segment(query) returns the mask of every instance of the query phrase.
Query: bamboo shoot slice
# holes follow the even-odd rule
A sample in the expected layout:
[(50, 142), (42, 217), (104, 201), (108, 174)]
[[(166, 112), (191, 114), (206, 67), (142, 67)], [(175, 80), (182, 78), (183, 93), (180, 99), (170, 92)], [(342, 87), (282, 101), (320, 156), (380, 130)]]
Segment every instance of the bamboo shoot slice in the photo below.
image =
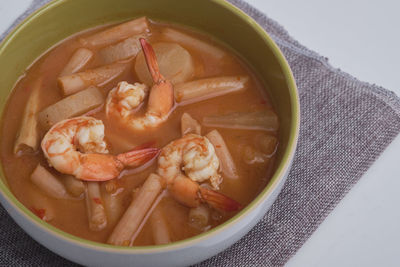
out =
[(17, 139), (14, 145), (14, 154), (16, 154), (20, 151), (27, 149), (35, 152), (38, 148), (39, 136), (37, 124), (37, 111), (38, 113), (40, 98), (39, 100), (40, 93), (40, 89), (42, 85), (42, 80), (40, 77), (34, 84), (31, 91), (28, 101), (25, 108), (20, 128)]
[(160, 205), (157, 205), (150, 216), (150, 223), (153, 235), (153, 240), (156, 245), (167, 244), (171, 242), (170, 234), (169, 233), (168, 224), (166, 220)]
[(100, 89), (94, 87), (90, 87), (84, 90), (67, 97), (52, 105), (47, 107), (38, 114), (38, 119), (40, 124), (43, 128), (48, 129), (59, 121), (81, 115), (87, 112), (100, 106), (104, 103), (104, 98), (103, 94)]
[(92, 58), (93, 58), (94, 54), (91, 50), (84, 48), (78, 48), (74, 53), (67, 64), (66, 65), (60, 75), (61, 76), (69, 75), (80, 71), (87, 65)]
[(278, 140), (275, 136), (263, 134), (261, 134), (256, 136), (255, 140), (257, 147), (259, 147), (262, 152), (268, 156), (272, 156), (276, 151)]
[(144, 34), (143, 35), (133, 36), (129, 38), (114, 45), (109, 46), (104, 48), (99, 51), (99, 55), (103, 63), (108, 64), (121, 60), (136, 56), (141, 50), (141, 46), (140, 43), (139, 38), (145, 38), (148, 36)]
[(78, 73), (60, 77), (58, 78), (58, 82), (59, 86), (63, 91), (64, 95), (69, 95), (83, 90), (91, 86), (98, 86), (100, 87), (115, 79), (120, 75), (128, 68), (129, 64), (127, 63), (116, 63), (107, 65), (94, 69), (87, 70), (83, 72)]
[(118, 222), (123, 213), (122, 196), (118, 193), (120, 192), (111, 193), (107, 192), (103, 192), (102, 196), (103, 196), (105, 210), (106, 210), (108, 222), (111, 226)]
[(191, 47), (197, 50), (202, 53), (208, 54), (210, 55), (216, 59), (220, 60), (221, 59), (226, 55), (224, 51), (219, 48), (215, 46), (213, 46), (199, 39), (193, 37), (182, 32), (175, 30), (176, 29), (167, 28), (162, 31), (162, 37), (167, 40), (170, 41), (174, 42), (179, 43), (185, 46)]
[(181, 135), (183, 136), (190, 133), (201, 135), (201, 125), (187, 113), (184, 113), (181, 118)]
[(269, 161), (269, 157), (261, 152), (257, 149), (256, 150), (253, 146), (247, 145), (243, 148), (242, 156), (245, 163), (250, 165), (255, 164), (263, 164)]
[(175, 99), (179, 105), (185, 105), (193, 103), (235, 92), (239, 92), (246, 89), (245, 85), (248, 80), (248, 76), (224, 76), (222, 77), (218, 77), (202, 79), (176, 85), (174, 89)]
[(224, 176), (232, 179), (236, 179), (239, 178), (237, 171), (237, 169), (231, 154), (227, 146), (219, 132), (216, 130), (212, 130), (214, 131), (209, 132), (206, 136), (214, 146), (215, 150), (221, 165), (221, 169)]
[(91, 47), (101, 47), (109, 45), (118, 42), (131, 36), (150, 32), (148, 21), (146, 17), (142, 17), (137, 19), (126, 22), (113, 27), (90, 36), (80, 40), (82, 44)]
[(188, 219), (189, 217), (189, 225), (199, 230), (204, 230), (207, 225), (209, 224), (209, 220), (210, 214), (209, 209), (206, 205), (202, 204), (197, 207), (193, 208), (190, 209)]
[(267, 111), (245, 112), (232, 113), (228, 114), (219, 116), (211, 116), (203, 118), (203, 125), (210, 127), (230, 128), (235, 129), (263, 130), (270, 131), (277, 131), (279, 126), (278, 118), (276, 114), (271, 110), (265, 110)]
[(87, 186), (85, 194), (86, 203), (89, 226), (90, 230), (95, 231), (100, 231), (104, 229), (107, 225), (107, 219), (100, 192), (100, 187), (98, 182), (87, 182)]
[(40, 189), (47, 195), (57, 199), (71, 199), (64, 186), (61, 181), (60, 181), (49, 172), (43, 167), (39, 164), (37, 166), (31, 175), (31, 181)]
[(137, 194), (139, 194), (134, 199), (114, 229), (107, 242), (107, 243), (115, 245), (129, 245), (133, 236), (137, 230), (149, 209), (151, 208), (152, 204), (160, 193), (163, 187), (161, 181), (161, 177), (157, 175), (152, 173), (147, 179)]
[(82, 195), (85, 191), (85, 185), (83, 181), (78, 179), (71, 175), (64, 175), (62, 178), (62, 180), (66, 189), (69, 193), (70, 194), (75, 197), (81, 197)]
[[(152, 46), (156, 54), (157, 60), (161, 74), (167, 79), (171, 81), (174, 84), (178, 84), (189, 80), (193, 76), (194, 72), (194, 64), (191, 56), (188, 51), (179, 45), (175, 43), (162, 43), (153, 44)], [(137, 56), (135, 64), (135, 71), (140, 81), (150, 86), (154, 83), (148, 69), (144, 56), (143, 52), (140, 52)]]

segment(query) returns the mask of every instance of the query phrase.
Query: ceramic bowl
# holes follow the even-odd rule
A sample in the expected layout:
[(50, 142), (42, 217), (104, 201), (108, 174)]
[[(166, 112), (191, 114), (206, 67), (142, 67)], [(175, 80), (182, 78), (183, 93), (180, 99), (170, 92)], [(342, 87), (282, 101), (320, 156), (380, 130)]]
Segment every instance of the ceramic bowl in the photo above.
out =
[(70, 260), (84, 265), (99, 266), (176, 266), (192, 264), (206, 259), (226, 249), (243, 236), (258, 222), (275, 200), (283, 185), (289, 170), (295, 151), (299, 130), (299, 100), (294, 79), (287, 62), (278, 47), (263, 29), (252, 19), (234, 6), (223, 0), (74, 0), (61, 0), (49, 3), (27, 18), (7, 36), (0, 46), (0, 108), (2, 113), (9, 94), (17, 80), (34, 60), (55, 44), (72, 34), (97, 25), (120, 22), (144, 15), (154, 20), (184, 25), (209, 35), (213, 38), (227, 45), (241, 56), (254, 71), (265, 85), (279, 115), (281, 124), (280, 129), (281, 136), (275, 173), (266, 188), (245, 208), (230, 220), (207, 232), (192, 238), (166, 245), (142, 247), (119, 247), (88, 241), (66, 233), (40, 220), (26, 208), (13, 196), (8, 187), (3, 172), (0, 173), (0, 199), (2, 204), (14, 220), (33, 238), (52, 251)]

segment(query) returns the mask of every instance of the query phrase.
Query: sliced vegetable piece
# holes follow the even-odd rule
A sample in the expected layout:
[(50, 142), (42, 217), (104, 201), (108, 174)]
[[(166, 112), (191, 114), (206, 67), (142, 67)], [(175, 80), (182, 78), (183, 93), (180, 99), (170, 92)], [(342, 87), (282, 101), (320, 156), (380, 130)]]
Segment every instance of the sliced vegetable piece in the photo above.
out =
[(39, 103), (40, 89), (42, 85), (42, 78), (38, 78), (35, 82), (31, 90), (31, 93), (27, 102), (24, 112), (20, 128), (17, 139), (14, 145), (14, 155), (20, 151), (28, 150), (29, 151), (36, 151), (38, 148), (39, 136), (37, 124), (37, 114), (39, 107)]
[(192, 118), (188, 113), (184, 113), (181, 118), (181, 135), (183, 136), (190, 133), (201, 135), (201, 126), (198, 122), (198, 121)]
[(112, 63), (121, 60), (136, 56), (141, 50), (141, 46), (138, 38), (145, 38), (147, 37), (146, 33), (141, 35), (133, 36), (129, 38), (114, 45), (109, 46), (104, 48), (99, 51), (99, 55), (103, 62), (106, 64)]
[(107, 242), (114, 245), (129, 245), (133, 236), (139, 227), (146, 214), (161, 191), (162, 189), (161, 177), (153, 173), (152, 172), (144, 183), (134, 199), (114, 229)]
[(162, 37), (167, 40), (179, 43), (185, 46), (191, 47), (197, 50), (202, 53), (208, 54), (215, 58), (219, 60), (223, 58), (226, 55), (224, 51), (219, 48), (215, 46), (213, 46), (199, 39), (193, 37), (177, 30), (171, 28), (167, 28), (162, 31)]
[(209, 209), (206, 205), (202, 204), (198, 206), (198, 207), (190, 209), (188, 218), (189, 220), (189, 225), (199, 230), (203, 230), (208, 226), (209, 222), (210, 213)]
[[(153, 211), (158, 205), (163, 198), (167, 195), (167, 193), (166, 191), (162, 191), (157, 197), (147, 212), (142, 221), (138, 227), (136, 231), (132, 236), (130, 241), (129, 246), (133, 246), (134, 242), (139, 234), (140, 234), (143, 228), (147, 222), (151, 215)], [(135, 198), (135, 196), (132, 197)]]
[(39, 163), (31, 175), (31, 181), (40, 189), (47, 195), (57, 199), (71, 199), (64, 186), (60, 180), (55, 177), (48, 171), (42, 166)]
[(265, 163), (269, 161), (269, 157), (264, 154), (258, 150), (253, 147), (249, 145), (248, 145), (244, 147), (243, 152), (243, 160), (245, 163), (250, 165), (255, 164), (261, 164)]
[(64, 95), (69, 95), (78, 92), (91, 86), (98, 86), (100, 87), (115, 79), (120, 75), (128, 68), (129, 64), (127, 63), (115, 63), (113, 64), (107, 65), (94, 69), (86, 70), (86, 71), (70, 75), (59, 77), (58, 80), (59, 87), (63, 90)]
[(104, 229), (107, 225), (107, 219), (104, 207), (102, 198), (100, 192), (100, 187), (98, 182), (87, 182), (87, 186), (85, 194), (87, 212), (90, 230), (95, 231), (100, 231)]
[(72, 74), (81, 71), (89, 62), (92, 58), (93, 58), (94, 54), (91, 50), (84, 48), (78, 48), (74, 53), (60, 74), (60, 76), (63, 76)]
[[(165, 43), (157, 43), (152, 45), (156, 55), (160, 71), (163, 76), (174, 84), (178, 84), (189, 80), (193, 76), (194, 72), (194, 66), (192, 58), (188, 51), (179, 45), (175, 43)], [(142, 50), (137, 56), (135, 64), (135, 71), (140, 81), (150, 86), (153, 84), (153, 80), (149, 72)]]
[(115, 225), (123, 214), (122, 195), (118, 192), (113, 193), (103, 192), (102, 197), (103, 195), (104, 204), (107, 215), (109, 225)]
[(203, 118), (203, 125), (210, 127), (230, 128), (235, 129), (263, 130), (270, 131), (277, 131), (279, 126), (278, 119), (277, 115), (271, 110), (265, 110), (267, 111), (245, 112), (240, 112), (217, 116), (209, 116)]
[(103, 47), (122, 40), (134, 35), (142, 34), (150, 31), (148, 21), (146, 17), (142, 17), (137, 19), (126, 22), (113, 27), (90, 36), (85, 38), (81, 38), (81, 44), (92, 47)]
[(100, 89), (94, 87), (90, 87), (84, 90), (67, 97), (52, 105), (47, 107), (38, 114), (38, 119), (40, 124), (43, 128), (48, 129), (59, 121), (81, 115), (89, 111), (98, 107), (104, 103), (104, 98), (103, 94)]
[(85, 191), (85, 185), (83, 181), (78, 179), (71, 175), (63, 175), (62, 180), (66, 189), (70, 195), (74, 196), (75, 197), (81, 197)]
[(275, 153), (278, 142), (277, 138), (275, 136), (263, 134), (261, 134), (256, 136), (255, 140), (257, 147), (259, 147), (261, 151), (267, 155), (267, 156), (271, 156)]
[(232, 179), (236, 179), (239, 177), (237, 171), (237, 169), (231, 154), (227, 146), (219, 132), (216, 130), (212, 130), (214, 131), (209, 132), (206, 136), (214, 146), (216, 153), (220, 161), (220, 164), (222, 172), (224, 176)]
[(168, 224), (164, 216), (162, 208), (158, 205), (157, 205), (150, 216), (150, 223), (153, 235), (153, 239), (155, 244), (158, 245), (163, 244), (167, 244), (171, 242), (170, 234), (169, 233)]
[(174, 89), (175, 97), (176, 101), (181, 105), (189, 104), (200, 101), (234, 92), (238, 92), (246, 89), (245, 85), (248, 80), (248, 76), (225, 76), (221, 77), (218, 77), (202, 79), (176, 85)]

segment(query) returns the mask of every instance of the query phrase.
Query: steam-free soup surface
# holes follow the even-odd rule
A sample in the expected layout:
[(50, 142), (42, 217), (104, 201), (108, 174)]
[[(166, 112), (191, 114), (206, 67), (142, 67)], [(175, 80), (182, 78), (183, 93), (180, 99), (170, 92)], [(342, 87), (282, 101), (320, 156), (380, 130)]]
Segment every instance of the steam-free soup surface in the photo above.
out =
[[(151, 32), (146, 32), (146, 40), (156, 48), (158, 43), (167, 43), (178, 44), (188, 52), (193, 62), (193, 68), (183, 80), (175, 81), (174, 88), (180, 83), (185, 83), (211, 77), (248, 77), (243, 90), (212, 97), (204, 100), (196, 99), (190, 104), (181, 105), (178, 103), (166, 121), (158, 126), (144, 131), (135, 130), (115, 119), (111, 119), (105, 114), (104, 103), (88, 111), (90, 116), (102, 120), (105, 126), (105, 138), (110, 154), (114, 155), (125, 152), (144, 143), (151, 143), (153, 147), (162, 148), (172, 141), (181, 138), (181, 117), (186, 112), (201, 125), (201, 135), (205, 135), (215, 129), (220, 133), (232, 157), (237, 173), (237, 178), (222, 176), (223, 180), (218, 191), (246, 207), (266, 185), (270, 178), (273, 168), (274, 154), (277, 144), (277, 125), (269, 129), (245, 127), (239, 123), (226, 126), (230, 123), (218, 116), (226, 115), (230, 118), (244, 114), (264, 114), (273, 111), (272, 106), (265, 89), (246, 65), (231, 51), (213, 41), (208, 37), (179, 27), (150, 22), (149, 27)], [(110, 27), (106, 26), (79, 33), (61, 42), (38, 59), (26, 72), (17, 83), (9, 99), (3, 117), (1, 128), (1, 160), (8, 184), (18, 200), (43, 220), (66, 232), (86, 239), (105, 243), (124, 212), (132, 202), (144, 181), (157, 170), (157, 160), (152, 161), (139, 171), (128, 173), (110, 182), (99, 182), (100, 197), (90, 201), (101, 206), (106, 202), (105, 194), (118, 195), (119, 214), (117, 219), (111, 219), (109, 215), (110, 211), (103, 207), (108, 218), (106, 225), (97, 229), (91, 229), (89, 222), (87, 192), (74, 197), (68, 191), (69, 199), (57, 199), (32, 181), (31, 176), (39, 164), (65, 186), (67, 177), (50, 166), (40, 146), (33, 150), (24, 147), (14, 152), (16, 139), (20, 131), (25, 110), (33, 94), (34, 90), (38, 90), (38, 111), (42, 111), (51, 105), (67, 97), (58, 78), (76, 51), (81, 48), (89, 50), (89, 59), (78, 72), (83, 72), (109, 64), (117, 64), (104, 55), (105, 51), (126, 40), (129, 36), (101, 45), (92, 45), (84, 42), (87, 38)], [(226, 211), (213, 208), (206, 203), (201, 204), (208, 214), (208, 221), (200, 224), (189, 217), (191, 209), (177, 201), (169, 194), (165, 194), (157, 206), (160, 211), (171, 242), (188, 238), (208, 230), (228, 220), (240, 210)], [(139, 57), (135, 55), (125, 59), (117, 59), (127, 66), (113, 79), (97, 86), (105, 99), (110, 90), (123, 80), (131, 84), (152, 78), (140, 78), (137, 68)], [(132, 245), (151, 245), (157, 243), (153, 227), (159, 227), (150, 216), (135, 239)], [(204, 50), (201, 46), (192, 44), (178, 38), (174, 40), (164, 33), (171, 29), (207, 44), (216, 50)], [(50, 126), (40, 121), (36, 127), (40, 142)], [(146, 108), (147, 97), (137, 113), (142, 114)], [(88, 190), (86, 182), (84, 182), (84, 190)]]

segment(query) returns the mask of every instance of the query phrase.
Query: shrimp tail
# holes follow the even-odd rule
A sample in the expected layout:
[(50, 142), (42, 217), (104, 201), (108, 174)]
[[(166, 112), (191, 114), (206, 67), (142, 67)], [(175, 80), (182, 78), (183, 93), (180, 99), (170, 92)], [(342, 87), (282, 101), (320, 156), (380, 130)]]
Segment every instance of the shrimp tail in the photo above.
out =
[(117, 155), (117, 160), (121, 162), (124, 166), (133, 167), (137, 167), (142, 165), (150, 160), (154, 158), (159, 154), (160, 150), (161, 149), (155, 148), (145, 148), (141, 149), (135, 149), (128, 152)]
[(242, 208), (242, 205), (236, 201), (222, 194), (210, 189), (202, 187), (199, 187), (199, 191), (201, 200), (207, 203), (211, 206), (216, 209), (227, 211), (234, 211), (238, 210)]
[(157, 61), (156, 55), (153, 48), (152, 47), (144, 38), (140, 38), (140, 41), (145, 58), (148, 68), (154, 82), (155, 83), (157, 84), (166, 79), (161, 75)]
[(166, 80), (160, 72), (159, 67), (157, 61), (156, 55), (152, 47), (145, 39), (141, 38), (140, 40), (141, 44), (148, 68), (154, 82), (154, 85), (151, 89), (148, 102), (148, 113), (154, 116), (154, 115), (161, 118), (166, 118), (169, 114), (173, 107), (175, 102), (173, 85), (170, 81)]
[(76, 170), (73, 174), (76, 178), (87, 181), (105, 181), (110, 180), (116, 178), (125, 167), (137, 167), (147, 162), (159, 154), (159, 148), (146, 148), (144, 149), (135, 149), (125, 153), (115, 156), (104, 154), (83, 154), (81, 157), (81, 167)]

